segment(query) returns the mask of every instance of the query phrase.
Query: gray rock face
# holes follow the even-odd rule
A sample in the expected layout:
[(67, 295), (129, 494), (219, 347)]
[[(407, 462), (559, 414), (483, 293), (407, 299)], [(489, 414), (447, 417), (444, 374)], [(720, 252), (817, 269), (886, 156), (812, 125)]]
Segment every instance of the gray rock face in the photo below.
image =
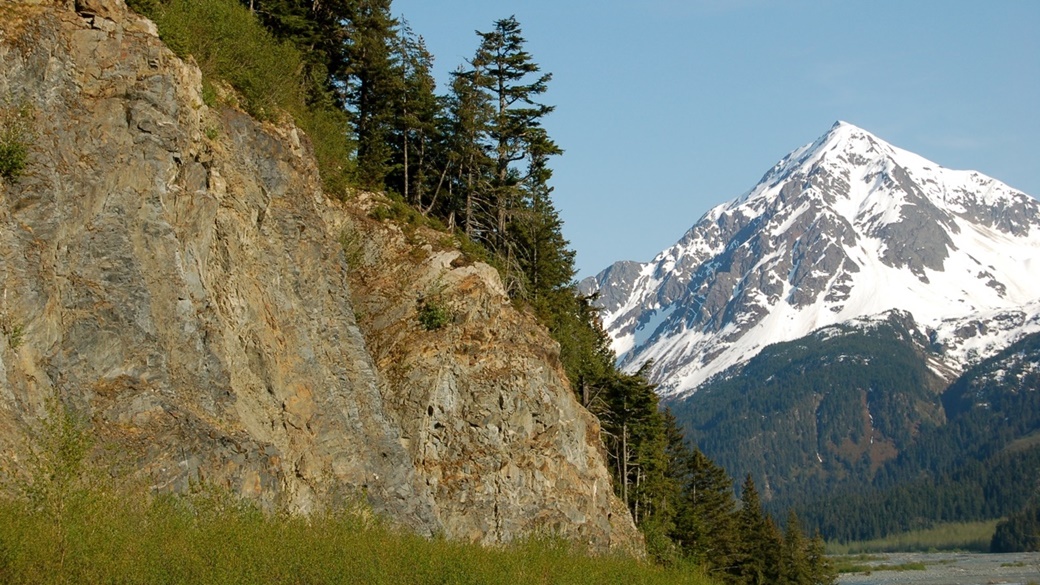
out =
[[(376, 203), (368, 199), (342, 228), (351, 241), (362, 242), (352, 274), (359, 320), (378, 368), (385, 376), (381, 387), (386, 404), (400, 424), (404, 445), (425, 483), (424, 488), (435, 503), (435, 511), (446, 535), (490, 543), (507, 540), (536, 528), (571, 535), (594, 548), (615, 547), (632, 549), (641, 540), (623, 506), (614, 496), (600, 453), (587, 447), (599, 441), (599, 422), (576, 403), (565, 381), (556, 343), (529, 316), (513, 311), (496, 272), (487, 265), (470, 263), (453, 247), (444, 248), (442, 233), (415, 230), (406, 235), (394, 225), (374, 222), (363, 211)], [(435, 303), (452, 317), (444, 327), (426, 331), (417, 315), (425, 303)]]
[[(270, 506), (285, 505), (304, 513), (364, 493), (376, 510), (415, 530), (499, 543), (547, 527), (599, 549), (642, 546), (627, 513), (618, 514), (593, 419), (577, 405), (554, 363), (556, 350), (545, 335), (498, 297), (472, 316), (473, 323), (519, 322), (506, 338), (491, 336), (469, 350), (473, 364), (429, 346), (413, 351), (411, 337), (396, 338), (396, 356), (433, 354), (405, 372), (380, 360), (358, 326), (348, 263), (339, 237), (350, 213), (325, 201), (306, 139), (290, 126), (261, 125), (233, 109), (214, 110), (202, 104), (200, 71), (181, 62), (160, 43), (152, 23), (127, 11), (121, 0), (79, 0), (63, 5), (25, 0), (0, 5), (0, 97), (33, 111), (33, 136), (27, 173), (0, 185), (0, 326), (0, 453), (12, 461), (24, 456), (24, 438), (53, 397), (88, 417), (102, 442), (114, 446), (155, 490), (181, 490), (197, 479), (220, 485)], [(395, 301), (370, 289), (365, 310), (391, 316)], [(493, 288), (496, 276), (484, 273), (479, 286)], [(396, 270), (385, 262), (372, 274)]]
[[(708, 378), (749, 359), (768, 344), (797, 338), (823, 326), (896, 309), (912, 312), (921, 323), (932, 328), (951, 318), (962, 318), (981, 311), (1012, 309), (1040, 297), (1040, 286), (1022, 268), (1040, 266), (1040, 204), (1028, 196), (977, 173), (948, 170), (892, 146), (850, 124), (838, 123), (824, 137), (781, 160), (747, 195), (709, 211), (678, 242), (648, 263), (618, 263), (582, 284), (585, 291), (599, 293), (604, 323), (624, 366), (633, 371), (653, 359), (652, 379), (666, 395), (688, 394)], [(963, 363), (946, 364), (955, 372)]]

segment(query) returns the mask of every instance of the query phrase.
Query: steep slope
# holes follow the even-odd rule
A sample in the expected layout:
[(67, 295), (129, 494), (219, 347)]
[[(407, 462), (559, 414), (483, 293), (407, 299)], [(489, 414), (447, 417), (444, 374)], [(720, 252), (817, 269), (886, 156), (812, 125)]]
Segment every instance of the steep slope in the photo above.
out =
[[(17, 180), (0, 180), (0, 302), (0, 470), (7, 479), (23, 471), (27, 440), (54, 399), (87, 418), (99, 440), (155, 491), (184, 489), (201, 479), (262, 502), (306, 512), (363, 494), (376, 510), (417, 531), (496, 543), (550, 528), (597, 549), (641, 547), (640, 537), (612, 492), (595, 420), (576, 403), (560, 372), (557, 350), (544, 331), (505, 302), (494, 270), (478, 265), (453, 269), (448, 251), (434, 256), (363, 221), (364, 212), (330, 204), (323, 196), (307, 140), (291, 125), (260, 124), (238, 111), (203, 104), (199, 70), (178, 59), (161, 44), (151, 23), (128, 12), (121, 0), (23, 1), (0, 4), (0, 93), (5, 105), (33, 112), (29, 166)], [(442, 332), (426, 332), (418, 325), (412, 288), (436, 278), (455, 307), (455, 321)], [(364, 267), (344, 251), (343, 233), (362, 234)], [(354, 294), (351, 278), (364, 269), (365, 290)]]
[[(710, 210), (674, 245), (646, 264), (618, 263), (582, 285), (587, 292), (598, 291), (604, 311), (603, 320), (623, 364), (633, 369), (650, 359), (654, 361), (653, 379), (666, 397), (688, 394), (713, 375), (748, 360), (769, 344), (801, 337), (820, 327), (895, 309), (907, 311), (925, 328), (940, 329), (951, 320), (985, 320), (985, 314), (1014, 311), (1040, 297), (1040, 282), (1032, 276), (1040, 265), (1040, 203), (995, 180), (971, 171), (951, 171), (889, 144), (853, 125), (838, 121), (822, 138), (787, 155), (744, 196)], [(973, 358), (967, 351), (951, 351), (940, 366), (950, 379)], [(952, 349), (971, 346), (962, 327), (957, 335), (947, 336)], [(1021, 336), (1024, 331), (1008, 331), (990, 351), (994, 351)], [(1035, 306), (1018, 320), (1035, 323)]]
[(692, 396), (669, 404), (691, 440), (734, 475), (753, 474), (770, 509), (778, 515), (795, 506), (803, 519), (823, 529), (828, 538), (850, 540), (877, 538), (892, 532), (927, 527), (938, 521), (971, 521), (996, 518), (1025, 505), (1040, 461), (1040, 367), (1040, 333), (1032, 333), (971, 367), (951, 384), (931, 367), (942, 351), (905, 312), (893, 311), (883, 315), (821, 328), (809, 336), (768, 346), (749, 361), (707, 381)]
[(837, 485), (850, 482), (857, 484), (871, 481), (878, 469), (911, 446), (921, 432), (943, 425), (945, 416), (938, 391), (946, 384), (927, 366), (932, 355), (930, 340), (917, 328), (909, 313), (893, 311), (878, 317), (829, 326), (801, 339), (769, 345), (751, 360), (704, 384), (693, 397), (672, 404), (673, 411), (685, 428), (688, 437), (735, 476), (750, 473), (759, 481), (766, 499), (786, 502), (812, 494), (831, 493)]
[(835, 538), (848, 539), (874, 538), (892, 532), (926, 526), (936, 521), (967, 521), (998, 518), (1020, 510), (1033, 499), (1037, 468), (1040, 464), (1040, 333), (1033, 333), (968, 369), (941, 396), (946, 424), (923, 429), (912, 446), (881, 469), (874, 482), (861, 484), (854, 494), (846, 491), (840, 498), (824, 497), (811, 500), (803, 506), (805, 517)]

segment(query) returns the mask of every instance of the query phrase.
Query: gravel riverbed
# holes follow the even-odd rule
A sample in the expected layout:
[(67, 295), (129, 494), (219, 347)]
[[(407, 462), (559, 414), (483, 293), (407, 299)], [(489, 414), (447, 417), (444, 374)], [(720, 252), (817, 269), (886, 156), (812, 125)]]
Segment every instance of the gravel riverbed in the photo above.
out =
[[(876, 566), (880, 569), (865, 573), (842, 574), (837, 581), (841, 585), (880, 585), (901, 584), (924, 585), (996, 585), (1011, 584), (1026, 585), (1033, 583), (1040, 584), (1040, 553), (992, 554), (950, 553), (892, 553), (880, 555), (884, 560), (866, 561), (861, 564)], [(902, 565), (909, 563), (923, 563), (927, 570), (890, 571), (880, 568), (885, 565)]]

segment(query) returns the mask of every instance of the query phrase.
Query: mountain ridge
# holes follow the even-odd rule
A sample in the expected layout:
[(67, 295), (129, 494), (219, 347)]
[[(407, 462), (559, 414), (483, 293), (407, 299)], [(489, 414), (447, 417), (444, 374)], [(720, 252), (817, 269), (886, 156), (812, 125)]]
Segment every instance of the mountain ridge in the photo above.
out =
[[(851, 124), (839, 121), (817, 140), (791, 152), (765, 173), (757, 185), (739, 197), (707, 211), (680, 240), (647, 263), (619, 262), (581, 283), (584, 293), (598, 292), (604, 326), (623, 365), (632, 370), (653, 359), (652, 379), (665, 397), (685, 396), (710, 377), (748, 359), (770, 343), (798, 338), (820, 327), (893, 309), (909, 310), (923, 326), (935, 328), (950, 319), (967, 319), (978, 313), (1014, 310), (1040, 298), (1040, 287), (1028, 279), (1031, 268), (1040, 267), (1040, 205), (1030, 196), (974, 171), (953, 171), (890, 144)], [(953, 376), (964, 367), (963, 358), (944, 365)]]

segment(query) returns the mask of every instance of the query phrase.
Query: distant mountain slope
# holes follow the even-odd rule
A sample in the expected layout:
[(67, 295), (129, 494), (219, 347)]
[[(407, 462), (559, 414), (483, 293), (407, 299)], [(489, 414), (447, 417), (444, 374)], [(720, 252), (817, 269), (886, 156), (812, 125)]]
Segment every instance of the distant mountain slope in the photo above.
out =
[(751, 472), (768, 500), (795, 501), (809, 493), (824, 494), (843, 482), (870, 482), (879, 468), (909, 447), (918, 434), (946, 422), (939, 392), (945, 384), (927, 365), (932, 354), (928, 338), (918, 329), (908, 313), (893, 311), (877, 319), (830, 326), (798, 340), (770, 345), (746, 363), (704, 384), (694, 396), (671, 404), (688, 437), (706, 453), (738, 477)]
[[(1036, 306), (1022, 308), (1040, 297), (1040, 205), (1035, 199), (977, 172), (948, 170), (919, 156), (892, 146), (852, 124), (838, 122), (822, 138), (787, 155), (744, 196), (710, 210), (675, 244), (648, 263), (619, 262), (581, 284), (586, 292), (599, 292), (604, 325), (623, 364), (633, 370), (653, 359), (652, 379), (665, 397), (687, 395), (713, 376), (750, 359), (769, 344), (800, 338), (819, 328), (895, 309), (909, 312), (925, 334), (948, 346), (950, 351), (937, 353), (932, 368), (949, 381), (967, 366), (1038, 327)], [(1000, 321), (1002, 334), (994, 336), (988, 324)], [(982, 333), (988, 341), (970, 341)]]
[(804, 499), (801, 507), (803, 516), (813, 525), (819, 526), (832, 538), (861, 539), (924, 526), (936, 521), (960, 521), (997, 518), (1020, 510), (1034, 498), (1040, 465), (1040, 333), (1033, 333), (971, 368), (944, 392), (941, 399), (948, 422), (938, 427), (923, 429), (912, 446), (878, 472), (874, 480), (859, 491), (846, 489), (837, 497)]
[(876, 538), (892, 532), (925, 527), (939, 521), (967, 521), (997, 518), (1025, 506), (1040, 474), (1040, 333), (1032, 333), (965, 372), (948, 387), (928, 365), (937, 349), (904, 312), (890, 312), (882, 317), (826, 327), (807, 337), (769, 346), (752, 359), (703, 385), (695, 395), (670, 404), (689, 438), (736, 477), (750, 472), (761, 487), (769, 508), (778, 515), (793, 506), (809, 526), (820, 527), (826, 537), (843, 540)]

